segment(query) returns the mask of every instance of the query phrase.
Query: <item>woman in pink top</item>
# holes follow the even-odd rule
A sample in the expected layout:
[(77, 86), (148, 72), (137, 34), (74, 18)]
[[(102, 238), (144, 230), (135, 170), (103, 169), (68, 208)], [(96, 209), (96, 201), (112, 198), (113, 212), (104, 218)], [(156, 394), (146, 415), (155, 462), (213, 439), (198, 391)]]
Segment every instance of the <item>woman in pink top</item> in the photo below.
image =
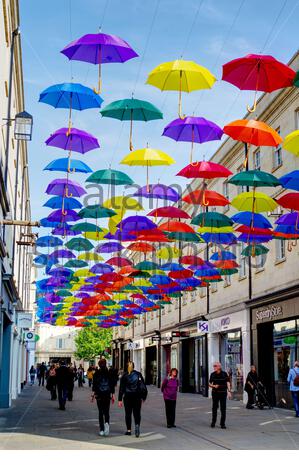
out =
[(177, 378), (178, 374), (178, 370), (176, 368), (172, 368), (170, 371), (169, 377), (165, 378), (162, 384), (161, 389), (163, 396), (165, 404), (166, 417), (167, 423), (167, 427), (170, 428), (176, 427), (175, 424), (175, 415), (176, 405), (177, 393), (179, 385), (179, 382)]

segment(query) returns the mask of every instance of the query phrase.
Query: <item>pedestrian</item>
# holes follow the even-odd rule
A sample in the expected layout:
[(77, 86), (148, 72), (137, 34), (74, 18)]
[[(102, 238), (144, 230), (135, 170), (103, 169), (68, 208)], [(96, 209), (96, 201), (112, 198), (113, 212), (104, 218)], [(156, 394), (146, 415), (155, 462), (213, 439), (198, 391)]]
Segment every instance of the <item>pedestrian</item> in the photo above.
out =
[(73, 399), (73, 397), (74, 383), (77, 378), (77, 374), (71, 364), (69, 366), (69, 372), (67, 388), (67, 397), (68, 401), (72, 401)]
[(96, 398), (99, 414), (99, 436), (108, 436), (110, 431), (109, 427), (110, 419), (110, 400), (113, 404), (115, 399), (114, 394), (115, 393), (114, 378), (108, 370), (106, 362), (106, 359), (102, 358), (99, 362), (99, 369), (95, 371), (93, 376), (92, 391), (92, 402), (94, 398)]
[(290, 389), (292, 396), (296, 415), (294, 416), (299, 417), (299, 361), (295, 361), (292, 369), (290, 369), (288, 374), (287, 381), (288, 381), (290, 385)]
[(88, 370), (87, 368), (87, 374), (88, 384), (90, 388), (92, 385), (94, 372), (94, 368), (92, 366), (89, 366)]
[(46, 387), (48, 391), (50, 391), (52, 401), (57, 399), (56, 384), (56, 371), (55, 364), (52, 364), (47, 372), (47, 383)]
[(29, 371), (30, 378), (30, 382), (31, 386), (34, 385), (36, 373), (36, 370), (34, 366), (32, 365)]
[(121, 408), (124, 402), (125, 412), (125, 418), (127, 430), (125, 435), (131, 435), (131, 429), (132, 413), (133, 413), (135, 424), (135, 435), (138, 439), (140, 435), (141, 409), (142, 402), (146, 401), (147, 393), (147, 389), (142, 374), (134, 369), (134, 363), (130, 361), (128, 364), (127, 371), (121, 376), (118, 400), (118, 406)]
[(45, 376), (47, 368), (44, 362), (43, 361), (39, 368), (39, 372), (38, 376), (39, 382), (39, 387), (40, 385), (44, 386), (45, 378)]
[(78, 387), (83, 387), (84, 379), (84, 370), (82, 366), (83, 365), (80, 365), (77, 372), (78, 382)]
[(248, 396), (248, 399), (246, 407), (248, 409), (253, 409), (254, 407), (254, 398), (255, 392), (257, 389), (257, 385), (259, 381), (258, 376), (255, 365), (251, 365), (250, 370), (247, 376), (244, 389)]
[(221, 414), (220, 425), (222, 429), (226, 429), (225, 420), (226, 422), (226, 404), (227, 396), (231, 399), (231, 386), (228, 374), (224, 371), (222, 369), (220, 362), (216, 362), (213, 366), (214, 372), (211, 373), (209, 381), (209, 387), (212, 388), (212, 418), (211, 427), (214, 428), (217, 420), (217, 412), (220, 402), (220, 408)]
[(169, 376), (165, 378), (162, 384), (161, 389), (163, 396), (165, 404), (166, 419), (167, 423), (167, 428), (176, 428), (175, 421), (175, 415), (176, 407), (177, 393), (179, 385), (178, 376), (178, 371), (175, 367), (170, 370)]
[(66, 365), (64, 361), (60, 361), (60, 364), (56, 371), (56, 380), (58, 393), (59, 407), (60, 410), (65, 410), (65, 406), (68, 392), (68, 387), (70, 380), (70, 371), (68, 367)]

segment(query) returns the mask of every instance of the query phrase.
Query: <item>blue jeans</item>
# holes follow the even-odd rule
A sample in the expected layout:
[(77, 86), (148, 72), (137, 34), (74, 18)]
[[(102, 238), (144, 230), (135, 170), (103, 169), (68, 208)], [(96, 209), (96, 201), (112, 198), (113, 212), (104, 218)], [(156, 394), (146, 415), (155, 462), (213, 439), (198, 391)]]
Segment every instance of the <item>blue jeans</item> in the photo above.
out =
[(299, 392), (297, 391), (291, 391), (292, 395), (294, 406), (296, 412), (296, 416), (298, 416), (299, 418)]

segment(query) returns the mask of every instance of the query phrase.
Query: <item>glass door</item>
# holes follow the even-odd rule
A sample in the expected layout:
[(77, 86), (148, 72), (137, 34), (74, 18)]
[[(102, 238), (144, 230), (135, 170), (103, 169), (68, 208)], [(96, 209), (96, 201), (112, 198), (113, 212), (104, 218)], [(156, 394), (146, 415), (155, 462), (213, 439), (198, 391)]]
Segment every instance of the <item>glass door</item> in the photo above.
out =
[(242, 347), (242, 343), (241, 330), (238, 330), (225, 333), (221, 333), (220, 338), (220, 361), (224, 369), (228, 374), (230, 378), (231, 384), (231, 389), (233, 394), (233, 398), (241, 400), (243, 399), (243, 368)]

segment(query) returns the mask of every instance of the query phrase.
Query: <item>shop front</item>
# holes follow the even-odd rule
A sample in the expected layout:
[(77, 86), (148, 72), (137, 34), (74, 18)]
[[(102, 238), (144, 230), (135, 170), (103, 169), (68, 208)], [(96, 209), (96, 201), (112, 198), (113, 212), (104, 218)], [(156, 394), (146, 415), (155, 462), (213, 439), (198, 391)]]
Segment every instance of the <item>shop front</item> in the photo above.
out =
[(158, 354), (157, 349), (158, 351), (158, 346), (155, 341), (154, 343), (151, 338), (147, 338), (143, 341), (145, 341), (145, 380), (146, 384), (151, 385), (157, 385), (158, 375)]
[(291, 394), (289, 390), (289, 385), (287, 381), (288, 371), (293, 367), (294, 361), (299, 359), (299, 297), (295, 297), (275, 302), (271, 302), (252, 309), (252, 333), (253, 355), (253, 362), (257, 365), (259, 377), (266, 389), (267, 399), (272, 406), (277, 406), (286, 407), (290, 409), (293, 407)]
[(209, 349), (211, 352), (209, 365), (211, 373), (214, 361), (219, 361), (222, 365), (223, 370), (227, 372), (230, 378), (232, 394), (234, 399), (243, 400), (244, 396), (244, 376), (248, 373), (250, 365), (250, 336), (249, 317), (248, 312), (246, 310), (211, 319), (209, 323)]

